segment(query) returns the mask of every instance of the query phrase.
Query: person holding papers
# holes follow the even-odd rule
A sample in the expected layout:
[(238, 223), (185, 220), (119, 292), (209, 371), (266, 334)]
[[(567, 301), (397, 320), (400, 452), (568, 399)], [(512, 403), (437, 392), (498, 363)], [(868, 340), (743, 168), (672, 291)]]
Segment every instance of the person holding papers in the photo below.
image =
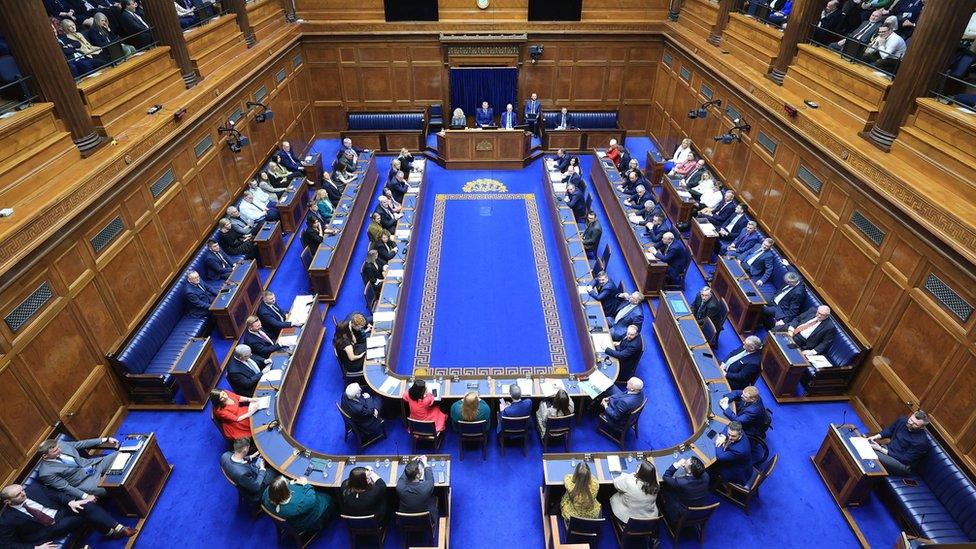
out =
[(787, 333), (805, 356), (823, 355), (830, 349), (837, 330), (830, 316), (831, 312), (830, 308), (825, 305), (810, 309), (796, 318), (787, 328)]
[(613, 479), (613, 484), (617, 491), (610, 499), (610, 506), (614, 516), (620, 522), (625, 524), (632, 518), (643, 520), (648, 520), (657, 518), (659, 514), (657, 507), (657, 498), (660, 487), (658, 482), (654, 465), (650, 462), (641, 460), (636, 473), (623, 473)]
[(760, 358), (761, 340), (756, 336), (748, 336), (740, 347), (732, 351), (720, 364), (720, 368), (725, 372), (726, 379), (733, 390), (742, 390), (747, 387), (754, 384), (760, 373)]
[(490, 107), (488, 101), (483, 101), (481, 107), (476, 108), (476, 124), (479, 126), (494, 126), (494, 117), (493, 108)]
[(518, 126), (517, 116), (513, 109), (513, 104), (507, 104), (505, 112), (502, 113), (500, 117), (500, 127), (504, 129), (514, 129), (517, 124)]
[(539, 433), (545, 432), (546, 425), (549, 418), (554, 417), (563, 417), (574, 413), (574, 404), (565, 390), (559, 389), (551, 400), (542, 400), (536, 413), (536, 417)]
[(343, 371), (346, 376), (362, 376), (366, 353), (365, 349), (356, 350), (356, 340), (352, 330), (350, 321), (344, 319), (336, 327), (333, 339), (334, 350), (340, 365)]
[(384, 431), (383, 420), (379, 415), (379, 402), (363, 392), (359, 383), (352, 382), (346, 388), (340, 406), (360, 432), (362, 441), (371, 440), (382, 435)]
[(633, 325), (640, 331), (644, 319), (641, 304), (643, 300), (643, 295), (638, 290), (630, 294), (620, 294), (621, 301), (613, 317), (610, 329), (611, 337), (613, 341), (619, 341), (623, 339), (627, 332), (629, 326)]
[[(902, 417), (898, 419), (879, 433), (867, 438), (872, 448), (877, 452), (878, 459), (889, 473), (900, 475), (909, 475), (914, 467), (924, 458), (928, 450), (928, 442), (925, 427), (929, 422), (929, 418), (926, 412), (919, 410), (906, 417)], [(878, 443), (882, 439), (888, 439), (886, 444)]]
[(420, 421), (433, 421), (437, 432), (443, 432), (446, 428), (446, 416), (442, 410), (438, 407), (433, 394), (427, 391), (426, 382), (421, 379), (416, 379), (407, 392), (403, 394), (402, 398), (406, 401), (409, 411), (408, 417)]
[(620, 367), (618, 379), (630, 378), (634, 376), (639, 361), (643, 352), (642, 340), (639, 336), (639, 331), (637, 326), (633, 325), (628, 325), (625, 336), (618, 342), (615, 342), (612, 347), (605, 348), (605, 353), (609, 356), (617, 359)]
[(600, 402), (604, 409), (602, 417), (606, 420), (609, 425), (619, 430), (623, 428), (631, 412), (638, 408), (644, 400), (643, 389), (643, 381), (636, 377), (630, 377), (626, 385), (626, 391), (622, 391), (615, 385), (610, 387), (610, 396), (603, 398)]
[(258, 399), (241, 396), (231, 391), (214, 389), (210, 393), (210, 399), (212, 406), (212, 416), (223, 436), (228, 441), (251, 436), (250, 424), (247, 420), (259, 410)]

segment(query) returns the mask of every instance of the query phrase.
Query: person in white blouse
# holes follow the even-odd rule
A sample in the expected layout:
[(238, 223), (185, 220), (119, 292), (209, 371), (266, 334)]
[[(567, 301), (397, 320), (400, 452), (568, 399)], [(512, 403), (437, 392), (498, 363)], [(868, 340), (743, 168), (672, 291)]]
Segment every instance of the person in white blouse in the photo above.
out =
[(615, 517), (621, 522), (626, 524), (631, 518), (645, 520), (658, 518), (657, 499), (659, 491), (659, 486), (654, 465), (647, 461), (641, 461), (636, 473), (623, 473), (613, 480), (613, 484), (617, 491), (610, 499), (610, 507)]
[(707, 173), (702, 176), (696, 189), (701, 195), (699, 202), (700, 209), (714, 209), (723, 199), (723, 192), (715, 183), (710, 174)]
[(691, 139), (685, 138), (678, 147), (673, 155), (670, 160), (676, 163), (684, 160), (687, 153), (692, 151), (691, 145), (692, 143)]

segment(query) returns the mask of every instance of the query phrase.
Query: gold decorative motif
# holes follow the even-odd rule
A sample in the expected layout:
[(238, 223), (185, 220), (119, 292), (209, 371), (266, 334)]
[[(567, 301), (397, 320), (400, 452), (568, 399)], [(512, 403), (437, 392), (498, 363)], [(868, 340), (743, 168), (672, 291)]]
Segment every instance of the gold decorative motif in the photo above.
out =
[(448, 48), (448, 54), (452, 56), (459, 55), (517, 55), (519, 52), (519, 46), (452, 46)]
[(475, 148), (476, 151), (493, 151), (493, 141), (485, 139), (476, 143)]
[[(508, 191), (507, 187), (501, 182), (497, 180), (484, 178), (480, 178), (475, 180), (467, 182), (462, 189), (464, 193), (482, 193), (497, 192), (504, 193)], [(439, 200), (446, 195), (437, 195)]]

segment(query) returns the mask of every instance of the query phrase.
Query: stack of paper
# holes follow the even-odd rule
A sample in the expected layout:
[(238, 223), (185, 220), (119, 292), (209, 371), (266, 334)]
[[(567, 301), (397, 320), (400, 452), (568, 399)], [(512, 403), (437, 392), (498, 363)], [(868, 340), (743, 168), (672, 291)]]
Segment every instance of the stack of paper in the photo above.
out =
[(554, 193), (565, 193), (567, 185), (561, 182), (555, 183), (555, 181), (552, 185)]
[(402, 241), (406, 241), (409, 240), (411, 230), (407, 229), (400, 229), (396, 231), (396, 238)]
[(613, 348), (613, 342), (609, 333), (590, 333), (594, 349), (597, 352), (603, 352), (607, 347)]
[(821, 369), (833, 367), (829, 361), (825, 356), (821, 355), (814, 355), (807, 357), (808, 362), (817, 369)]
[(281, 334), (277, 339), (277, 344), (282, 346), (289, 347), (297, 345), (298, 339), (298, 335), (296, 334), (287, 335)]
[(398, 388), (401, 381), (397, 378), (390, 376), (383, 383), (380, 388), (380, 392), (386, 394), (393, 394), (394, 390)]
[(607, 465), (609, 472), (614, 473), (619, 473), (622, 471), (621, 464), (619, 456), (615, 455), (606, 456)]
[(373, 316), (374, 323), (381, 322), (392, 322), (395, 317), (395, 311), (377, 311)]
[(261, 383), (268, 382), (273, 382), (281, 380), (282, 376), (283, 370), (279, 369), (271, 369), (264, 373), (261, 378)]
[(688, 191), (679, 189), (677, 192), (678, 196), (684, 199), (690, 199), (691, 195)]
[(631, 214), (628, 218), (631, 223), (638, 224), (642, 224), (644, 223), (644, 219), (640, 216), (635, 214)]
[(368, 348), (366, 354), (366, 360), (376, 360), (381, 359), (385, 357), (385, 346), (383, 347)]
[(699, 223), (700, 226), (705, 236), (714, 237), (718, 234), (714, 226), (710, 223)]
[(605, 391), (613, 385), (613, 381), (599, 370), (594, 370), (590, 375), (588, 381), (601, 392)]
[(591, 288), (591, 286), (587, 285), (578, 285), (578, 293), (581, 294), (588, 294)]
[(270, 404), (270, 396), (266, 395), (258, 398), (255, 400), (256, 408), (259, 410), (263, 410), (269, 408)]
[(296, 325), (304, 325), (309, 315), (311, 307), (315, 299), (315, 295), (300, 295), (295, 297), (289, 315), (289, 320)]
[(861, 459), (872, 460), (878, 459), (877, 452), (870, 446), (870, 442), (865, 437), (851, 437), (849, 440), (857, 452)]
[(384, 347), (386, 344), (386, 336), (381, 334), (368, 337), (366, 342), (367, 348), (371, 348)]
[(128, 462), (132, 455), (133, 454), (125, 452), (121, 452), (116, 455), (109, 469), (110, 472), (119, 472), (124, 470)]
[(541, 382), (540, 385), (543, 397), (550, 397), (556, 394), (560, 390), (565, 390), (565, 385), (562, 379), (546, 379)]
[(386, 272), (387, 277), (399, 279), (402, 279), (404, 275), (404, 269), (391, 269)]
[(595, 152), (597, 156), (602, 159), (603, 158), (606, 156), (606, 152), (602, 150), (599, 150)]

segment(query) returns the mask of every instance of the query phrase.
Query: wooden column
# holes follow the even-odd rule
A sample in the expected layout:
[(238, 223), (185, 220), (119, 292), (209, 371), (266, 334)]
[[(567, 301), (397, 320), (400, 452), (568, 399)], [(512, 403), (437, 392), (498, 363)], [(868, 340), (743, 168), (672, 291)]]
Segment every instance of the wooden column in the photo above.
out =
[(679, 17), (681, 8), (683, 7), (685, 0), (669, 0), (668, 9), (668, 17), (670, 21), (677, 21)]
[(179, 69), (187, 88), (191, 87), (198, 82), (199, 78), (191, 61), (182, 29), (180, 25), (174, 2), (170, 0), (140, 0), (152, 29), (153, 36), (161, 43), (169, 47), (172, 55)]
[(819, 20), (819, 16), (825, 4), (822, 0), (795, 0), (780, 43), (779, 51), (772, 68), (769, 77), (778, 84), (782, 84), (789, 65), (797, 53), (799, 43), (807, 41), (811, 34), (814, 22)]
[(284, 9), (285, 17), (287, 22), (293, 22), (297, 21), (297, 16), (295, 8), (294, 0), (281, 0)]
[(246, 0), (224, 0), (228, 4), (230, 8), (236, 15), (237, 22), (244, 36), (246, 43), (249, 48), (253, 46), (257, 41), (252, 28), (250, 24), (246, 7)]
[(41, 99), (53, 103), (57, 114), (71, 134), (74, 142), (83, 154), (89, 154), (105, 141), (97, 132), (92, 120), (82, 100), (65, 58), (55, 37), (42, 1), (0, 0), (0, 12), (4, 13), (6, 39), (20, 69), (31, 76), (32, 86)]
[(918, 21), (909, 46), (875, 122), (868, 135), (870, 142), (884, 150), (888, 150), (909, 113), (913, 108), (917, 97), (928, 95), (940, 71), (945, 70), (945, 63), (956, 46), (976, 6), (976, 0), (933, 0), (926, 3)]
[(722, 35), (728, 23), (731, 9), (733, 4), (737, 4), (736, 0), (719, 0), (717, 19), (712, 28), (708, 41), (711, 45), (720, 46)]

